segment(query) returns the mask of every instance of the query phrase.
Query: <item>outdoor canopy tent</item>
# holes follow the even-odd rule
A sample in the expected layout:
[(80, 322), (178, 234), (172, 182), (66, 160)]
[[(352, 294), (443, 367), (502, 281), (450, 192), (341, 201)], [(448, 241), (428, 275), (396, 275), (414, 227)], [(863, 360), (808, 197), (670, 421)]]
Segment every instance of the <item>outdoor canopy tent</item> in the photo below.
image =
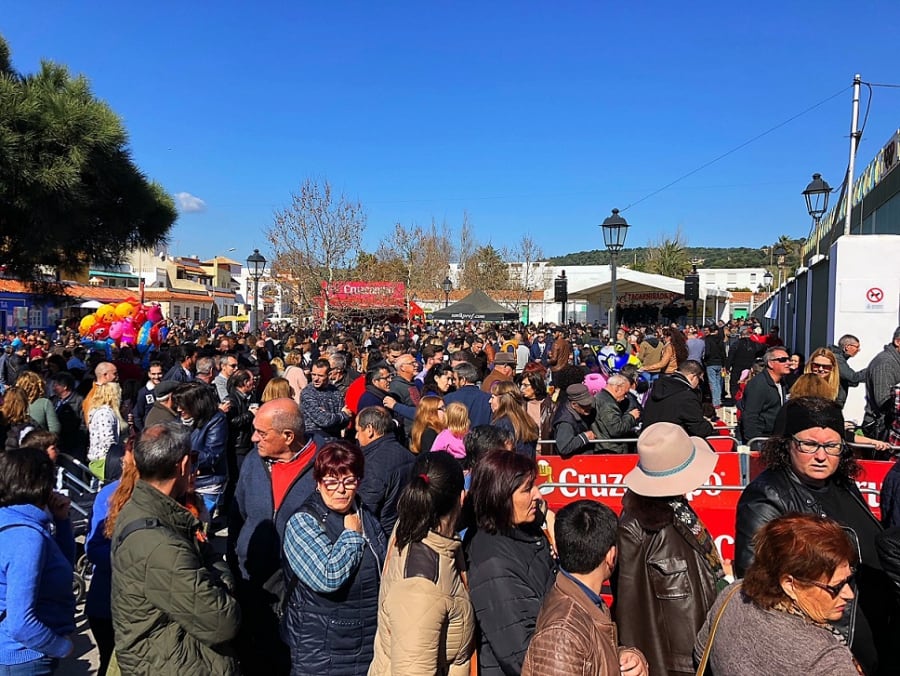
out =
[[(619, 267), (616, 272), (618, 277), (616, 287), (617, 303), (622, 306), (645, 303), (660, 305), (672, 302), (678, 302), (690, 306), (690, 302), (683, 300), (684, 280), (660, 275), (636, 271), (629, 268)], [(570, 300), (576, 298), (583, 299), (590, 303), (597, 304), (602, 308), (609, 308), (611, 299), (611, 280), (608, 274), (594, 284), (580, 288), (574, 288), (570, 281), (568, 292)], [(708, 315), (714, 320), (719, 317), (720, 308), (727, 304), (731, 296), (728, 290), (704, 286), (699, 289), (700, 299), (698, 313), (702, 313), (704, 321)]]
[(471, 320), (488, 321), (514, 321), (519, 319), (519, 313), (497, 303), (481, 290), (474, 290), (463, 299), (447, 307), (434, 311), (431, 315), (432, 320), (446, 321), (450, 320), (467, 321)]

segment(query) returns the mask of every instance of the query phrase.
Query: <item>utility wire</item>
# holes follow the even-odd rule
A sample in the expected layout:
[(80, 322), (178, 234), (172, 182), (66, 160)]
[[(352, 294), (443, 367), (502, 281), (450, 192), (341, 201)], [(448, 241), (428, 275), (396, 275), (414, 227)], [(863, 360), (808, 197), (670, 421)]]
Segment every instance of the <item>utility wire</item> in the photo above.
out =
[(674, 180), (621, 209), (620, 213), (660, 193), (717, 162), (727, 157), (804, 115), (846, 92), (850, 87), (845, 87), (824, 99), (761, 133), (694, 169), (682, 175)]

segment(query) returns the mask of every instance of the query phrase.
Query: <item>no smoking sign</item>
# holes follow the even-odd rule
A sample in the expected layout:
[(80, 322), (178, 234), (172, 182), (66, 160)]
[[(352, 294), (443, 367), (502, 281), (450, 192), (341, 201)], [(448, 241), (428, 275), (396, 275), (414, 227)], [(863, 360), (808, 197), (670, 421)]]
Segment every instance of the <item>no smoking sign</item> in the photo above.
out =
[(867, 301), (874, 304), (878, 304), (882, 302), (884, 297), (884, 293), (882, 289), (877, 287), (870, 287), (866, 292), (866, 297)]

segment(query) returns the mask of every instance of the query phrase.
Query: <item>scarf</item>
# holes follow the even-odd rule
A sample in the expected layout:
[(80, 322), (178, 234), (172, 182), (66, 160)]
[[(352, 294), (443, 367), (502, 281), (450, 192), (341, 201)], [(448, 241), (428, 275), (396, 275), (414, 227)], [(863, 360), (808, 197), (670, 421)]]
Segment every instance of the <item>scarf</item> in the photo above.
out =
[[(815, 626), (824, 629), (834, 636), (837, 642), (842, 645), (849, 648), (846, 638), (835, 626), (828, 622), (819, 622), (813, 619), (801, 609), (797, 606), (796, 602), (789, 600), (784, 600), (774, 606), (773, 609), (798, 617)], [(851, 652), (851, 658), (856, 669), (860, 675), (865, 676), (861, 666)]]
[(674, 513), (674, 518), (690, 531), (696, 540), (699, 550), (717, 579), (716, 586), (717, 592), (721, 592), (729, 583), (725, 576), (724, 568), (713, 538), (684, 497), (676, 497), (668, 502)]

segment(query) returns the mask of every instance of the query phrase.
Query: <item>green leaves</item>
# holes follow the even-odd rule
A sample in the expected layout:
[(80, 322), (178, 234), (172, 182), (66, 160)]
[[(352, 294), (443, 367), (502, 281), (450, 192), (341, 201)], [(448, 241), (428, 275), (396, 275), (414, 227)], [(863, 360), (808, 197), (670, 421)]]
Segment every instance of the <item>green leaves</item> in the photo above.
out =
[(8, 273), (25, 281), (42, 281), (50, 268), (74, 270), (90, 263), (100, 266), (117, 263), (131, 246), (154, 246), (162, 242), (178, 215), (173, 200), (158, 184), (149, 182), (130, 157), (126, 130), (116, 112), (92, 94), (88, 80), (82, 76), (72, 77), (65, 66), (44, 62), (37, 73), (26, 75), (13, 71), (6, 42), (0, 37), (0, 238), (0, 263), (6, 266)]

